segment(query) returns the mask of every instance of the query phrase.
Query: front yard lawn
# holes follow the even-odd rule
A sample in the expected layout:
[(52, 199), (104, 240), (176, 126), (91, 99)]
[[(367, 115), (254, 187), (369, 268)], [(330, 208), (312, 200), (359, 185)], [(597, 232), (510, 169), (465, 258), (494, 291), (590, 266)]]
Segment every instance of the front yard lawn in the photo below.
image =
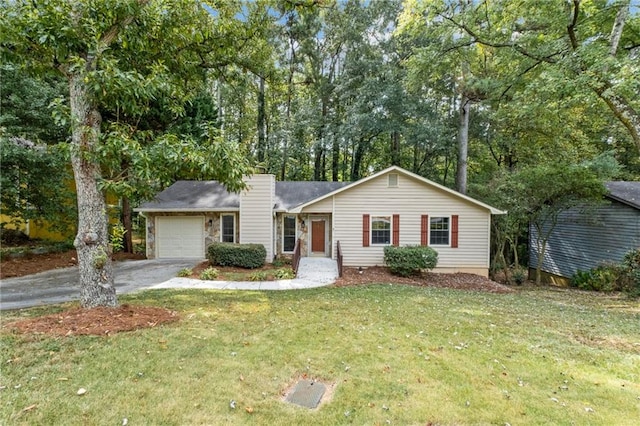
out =
[[(8, 321), (62, 310), (60, 306), (3, 313), (3, 327), (0, 337), (0, 424), (156, 424), (179, 425), (214, 424), (314, 424), (325, 425), (352, 424), (570, 424), (635, 425), (640, 417), (640, 303), (607, 295), (570, 291), (529, 289), (507, 294), (498, 294), (386, 284), (283, 292), (242, 292), (155, 290), (120, 297), (121, 303), (153, 305), (177, 311), (181, 318), (178, 322), (147, 329), (104, 336), (55, 337), (15, 334), (6, 325)], [(302, 377), (327, 383), (330, 393), (319, 408), (312, 410), (283, 402), (283, 394)]]

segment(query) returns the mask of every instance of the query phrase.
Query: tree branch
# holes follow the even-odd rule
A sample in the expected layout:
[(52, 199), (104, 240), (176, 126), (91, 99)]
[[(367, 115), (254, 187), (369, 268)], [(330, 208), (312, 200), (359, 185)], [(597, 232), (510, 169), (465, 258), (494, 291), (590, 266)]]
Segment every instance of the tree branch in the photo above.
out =
[(628, 3), (620, 6), (618, 11), (616, 17), (612, 30), (610, 38), (610, 55), (615, 56), (617, 52), (619, 43), (622, 35), (623, 30), (627, 17), (629, 13), (630, 4)]
[(561, 54), (563, 52), (555, 52), (549, 55), (541, 56), (536, 55), (528, 51), (516, 43), (510, 42), (504, 42), (500, 43), (487, 40), (481, 37), (474, 31), (465, 24), (459, 23), (451, 17), (439, 13), (439, 16), (448, 21), (458, 28), (466, 32), (473, 39), (473, 43), (478, 43), (487, 46), (497, 48), (510, 48), (514, 49), (522, 55), (538, 61), (549, 63), (556, 63), (554, 57)]
[(573, 0), (573, 12), (571, 21), (567, 27), (567, 30), (572, 48), (577, 51), (578, 45), (577, 38), (575, 33), (575, 29), (577, 25), (579, 13), (579, 8), (580, 0)]

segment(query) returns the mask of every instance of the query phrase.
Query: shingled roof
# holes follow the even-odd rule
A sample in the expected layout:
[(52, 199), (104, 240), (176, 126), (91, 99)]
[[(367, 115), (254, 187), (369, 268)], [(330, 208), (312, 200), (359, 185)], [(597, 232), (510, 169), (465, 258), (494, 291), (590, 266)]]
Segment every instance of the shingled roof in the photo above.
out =
[[(239, 209), (240, 199), (239, 193), (229, 193), (223, 185), (216, 181), (178, 181), (161, 192), (152, 200), (143, 204), (135, 210), (140, 212), (165, 211), (233, 211)], [(284, 211), (317, 198), (349, 184), (351, 182), (334, 182), (300, 181), (288, 182), (275, 182), (275, 194), (276, 198), (274, 209)]]
[(604, 183), (608, 191), (607, 197), (611, 199), (628, 205), (637, 209), (640, 209), (640, 182), (634, 181), (612, 181)]

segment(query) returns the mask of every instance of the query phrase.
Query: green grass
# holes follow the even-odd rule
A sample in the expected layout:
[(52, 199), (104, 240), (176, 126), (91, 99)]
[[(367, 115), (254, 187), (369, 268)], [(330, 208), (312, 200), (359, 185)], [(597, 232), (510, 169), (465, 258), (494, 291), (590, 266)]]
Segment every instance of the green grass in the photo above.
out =
[[(506, 295), (385, 285), (363, 287), (331, 288), (287, 292), (150, 291), (122, 297), (121, 302), (162, 306), (179, 311), (182, 319), (176, 324), (106, 337), (74, 337), (60, 338), (14, 335), (5, 330), (1, 336), (0, 424), (122, 424), (124, 417), (131, 424), (186, 425), (208, 424), (323, 425), (352, 424), (549, 424), (632, 425), (640, 418), (640, 307), (637, 301), (580, 292), (528, 290)], [(303, 375), (335, 384), (332, 399), (313, 411), (282, 402), (284, 390)], [(57, 306), (2, 314), (4, 321), (61, 309)], [(80, 387), (88, 390), (84, 396), (75, 395)], [(237, 400), (237, 409), (231, 409), (228, 401)]]

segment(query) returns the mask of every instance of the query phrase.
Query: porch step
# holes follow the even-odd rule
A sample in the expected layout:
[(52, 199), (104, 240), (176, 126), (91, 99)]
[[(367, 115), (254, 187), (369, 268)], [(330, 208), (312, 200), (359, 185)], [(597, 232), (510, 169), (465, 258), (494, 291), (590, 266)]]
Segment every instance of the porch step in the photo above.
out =
[(313, 281), (319, 283), (333, 283), (338, 277), (338, 268), (337, 261), (329, 258), (324, 258), (302, 257), (298, 266), (297, 279)]

